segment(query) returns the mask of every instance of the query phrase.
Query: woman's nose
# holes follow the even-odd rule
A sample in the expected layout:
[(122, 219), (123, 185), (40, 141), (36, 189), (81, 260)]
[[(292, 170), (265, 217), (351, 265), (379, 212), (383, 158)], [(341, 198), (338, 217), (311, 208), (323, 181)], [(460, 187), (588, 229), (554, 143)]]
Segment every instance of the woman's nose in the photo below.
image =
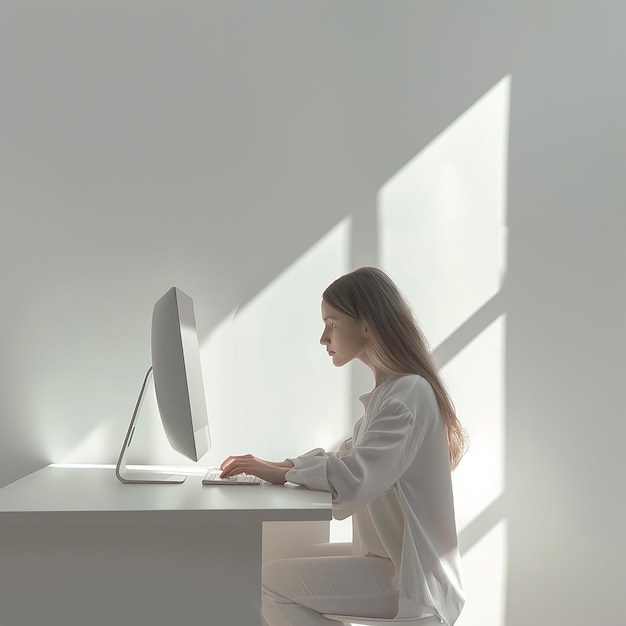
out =
[(329, 341), (326, 336), (326, 332), (323, 332), (320, 338), (320, 343), (323, 345), (325, 345), (329, 343)]

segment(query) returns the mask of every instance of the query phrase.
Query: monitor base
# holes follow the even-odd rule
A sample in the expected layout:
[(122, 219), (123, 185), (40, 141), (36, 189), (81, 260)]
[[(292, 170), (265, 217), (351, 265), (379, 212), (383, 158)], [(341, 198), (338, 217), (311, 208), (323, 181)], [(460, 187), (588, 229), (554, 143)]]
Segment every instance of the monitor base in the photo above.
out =
[(179, 484), (185, 481), (187, 475), (182, 475), (156, 470), (136, 470), (128, 468), (126, 462), (127, 452), (132, 440), (139, 415), (147, 387), (152, 379), (152, 367), (150, 367), (147, 372), (143, 382), (122, 448), (117, 462), (115, 471), (117, 479), (124, 484)]

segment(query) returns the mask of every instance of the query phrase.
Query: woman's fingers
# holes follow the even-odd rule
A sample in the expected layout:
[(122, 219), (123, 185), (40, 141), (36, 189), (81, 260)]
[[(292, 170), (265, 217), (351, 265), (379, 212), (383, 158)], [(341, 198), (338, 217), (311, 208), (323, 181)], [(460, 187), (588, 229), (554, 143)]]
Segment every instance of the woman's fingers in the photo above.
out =
[(233, 456), (228, 457), (219, 467), (222, 469), (221, 478), (227, 478), (242, 473), (254, 475), (268, 482), (283, 484), (285, 481), (285, 474), (289, 469), (279, 464), (264, 461), (248, 453), (247, 455)]
[(229, 457), (222, 465), (222, 469), (221, 478), (227, 478), (242, 473), (251, 474), (271, 483), (282, 484), (285, 482), (285, 475), (288, 468), (281, 468), (256, 458), (251, 455), (247, 455), (242, 457)]
[(262, 464), (260, 461), (251, 455), (246, 455), (242, 456), (232, 456), (225, 460), (221, 465), (222, 472), (221, 476), (226, 477), (242, 473), (254, 473), (254, 470), (259, 468)]
[(234, 456), (230, 456), (221, 463), (220, 468), (223, 469), (228, 466), (235, 462), (241, 462), (241, 461), (255, 458), (250, 453), (246, 455)]

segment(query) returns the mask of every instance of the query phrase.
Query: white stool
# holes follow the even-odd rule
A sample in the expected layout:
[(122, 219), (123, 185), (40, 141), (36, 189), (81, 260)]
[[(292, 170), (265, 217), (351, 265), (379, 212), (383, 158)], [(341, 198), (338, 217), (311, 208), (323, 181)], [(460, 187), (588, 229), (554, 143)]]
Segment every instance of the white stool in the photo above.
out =
[(430, 616), (419, 618), (400, 618), (382, 619), (329, 614), (322, 615), (327, 619), (347, 624), (363, 626), (391, 626), (395, 625), (414, 626), (439, 626), (443, 623), (441, 619), (435, 616)]

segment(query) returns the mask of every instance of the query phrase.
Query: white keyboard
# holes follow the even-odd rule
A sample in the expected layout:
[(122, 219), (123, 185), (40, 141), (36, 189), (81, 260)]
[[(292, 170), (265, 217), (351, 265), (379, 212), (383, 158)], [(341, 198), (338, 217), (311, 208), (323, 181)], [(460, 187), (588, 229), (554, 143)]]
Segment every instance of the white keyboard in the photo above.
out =
[(204, 477), (202, 483), (205, 485), (259, 485), (262, 483), (261, 479), (253, 475), (241, 474), (225, 478), (219, 478), (222, 471), (220, 468), (209, 468)]

